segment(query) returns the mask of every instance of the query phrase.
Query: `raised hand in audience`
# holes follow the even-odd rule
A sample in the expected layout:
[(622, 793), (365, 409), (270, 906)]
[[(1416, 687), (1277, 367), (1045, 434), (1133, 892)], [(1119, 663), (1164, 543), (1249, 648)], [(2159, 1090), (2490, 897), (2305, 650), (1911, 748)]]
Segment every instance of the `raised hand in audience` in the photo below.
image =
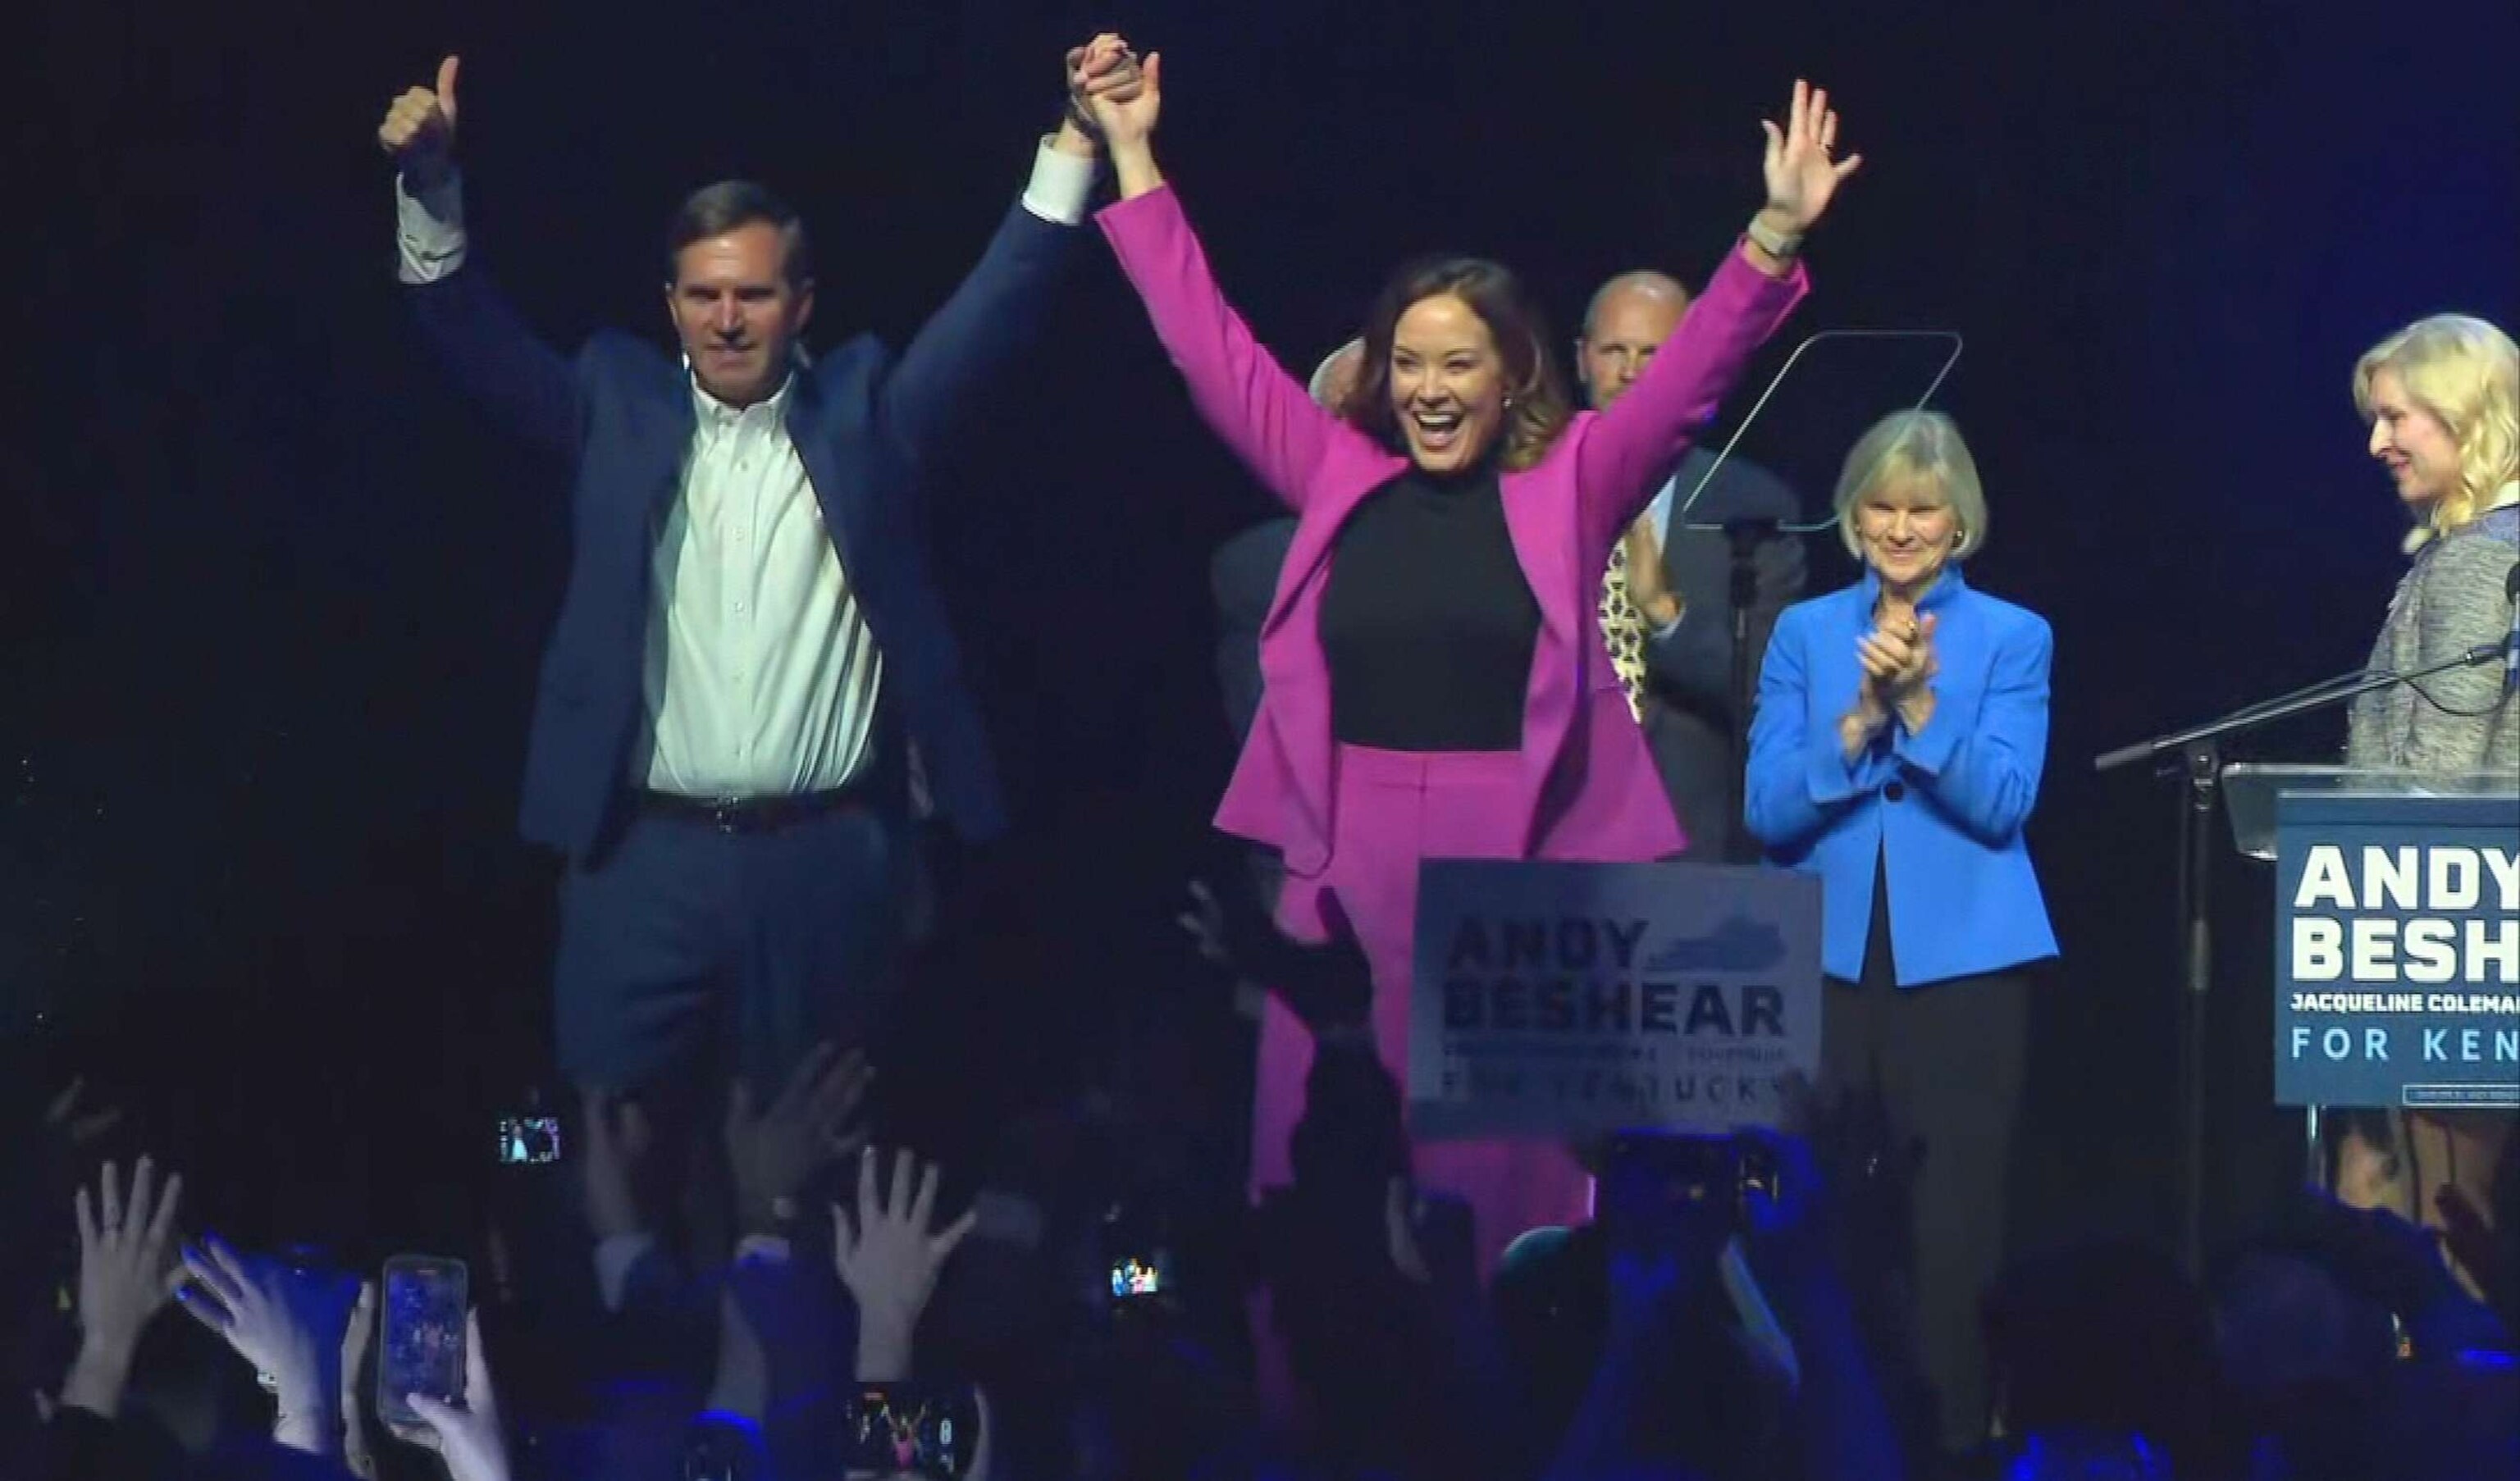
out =
[(863, 1106), (875, 1073), (862, 1051), (842, 1053), (827, 1042), (810, 1051), (768, 1109), (756, 1109), (753, 1089), (740, 1078), (732, 1088), (723, 1133), (737, 1196), (742, 1232), (746, 1234), (788, 1234), (800, 1214), (796, 1201), (817, 1174), (834, 1163), (861, 1152), (866, 1144)]
[(1360, 948), (1342, 920), (1333, 920), (1332, 940), (1321, 945), (1298, 943), (1282, 934), (1250, 890), (1229, 886), (1223, 893), (1203, 879), (1190, 883), (1188, 905), (1174, 920), (1203, 959), (1234, 975), (1238, 1010), (1258, 1017), (1263, 993), (1276, 993), (1322, 1042), (1370, 1043), (1371, 975)]
[(84, 1077), (74, 1077), (47, 1107), (43, 1120), (44, 1132), (59, 1145), (72, 1150), (89, 1145), (112, 1131), (122, 1119), (120, 1107), (109, 1106), (90, 1110), (81, 1105), (86, 1086)]
[(379, 1474), (359, 1385), (376, 1330), (379, 1289), (375, 1281), (364, 1281), (361, 1285), (342, 1338), (338, 1398), (342, 1423), (342, 1464), (362, 1481), (378, 1481)]
[(1763, 1149), (1774, 1176), (1766, 1188), (1753, 1190), (1747, 1198), (1748, 1230), (1753, 1245), (1788, 1258), (1825, 1258), (1826, 1243), (1822, 1213), (1826, 1191), (1819, 1158), (1807, 1137), (1760, 1128), (1744, 1128), (1736, 1134), (1740, 1141)]
[(193, 1282), (180, 1292), (186, 1312), (224, 1339), (234, 1353), (270, 1380), (279, 1403), (274, 1437), (280, 1444), (311, 1455), (341, 1455), (344, 1343), (361, 1295), (360, 1281), (346, 1274), (298, 1268), (277, 1258), (246, 1255), (212, 1234), (182, 1250), (182, 1262)]
[(648, 1222), (640, 1203), (638, 1183), (653, 1142), (650, 1123), (638, 1103), (590, 1087), (581, 1093), (586, 1147), (582, 1189), (591, 1234), (600, 1241), (648, 1232)]
[[(1903, 1473), (1897, 1431), (1878, 1377), (1863, 1347), (1854, 1308), (1832, 1255), (1833, 1202), (1822, 1165), (1808, 1135), (1747, 1127), (1736, 1138), (1765, 1151), (1773, 1176), (1769, 1189), (1749, 1194), (1747, 1213), (1749, 1241), (1761, 1280), (1776, 1300), (1792, 1345), (1792, 1369), (1799, 1386), (1797, 1437), (1807, 1473), (1859, 1481), (1893, 1481)], [(1797, 1076), (1786, 1094), (1788, 1125), (1808, 1132), (1819, 1123), (1817, 1100)]]
[(941, 1172), (933, 1163), (922, 1166), (911, 1150), (897, 1152), (888, 1190), (878, 1190), (879, 1153), (870, 1146), (862, 1153), (854, 1211), (834, 1206), (834, 1258), (839, 1276), (859, 1306), (858, 1382), (894, 1382), (908, 1377), (915, 1331), (943, 1266), (976, 1222), (970, 1211), (940, 1231), (932, 1229)]
[(182, 1191), (182, 1178), (170, 1175), (160, 1190), (156, 1185), (154, 1160), (143, 1155), (125, 1186), (112, 1162), (104, 1165), (94, 1196), (82, 1186), (72, 1200), (80, 1252), (76, 1306), (81, 1343), (61, 1394), (60, 1404), (111, 1418), (117, 1414), (141, 1334), (173, 1296), (183, 1275), (170, 1258), (172, 1233)]
[(2506, 1314), (2520, 1309), (2520, 1291), (2513, 1288), (2520, 1279), (2520, 1270), (2510, 1269), (2511, 1240), (2496, 1228), (2457, 1186), (2446, 1183), (2434, 1193), (2435, 1208), (2443, 1223), (2443, 1248), (2476, 1285), (2488, 1305)]

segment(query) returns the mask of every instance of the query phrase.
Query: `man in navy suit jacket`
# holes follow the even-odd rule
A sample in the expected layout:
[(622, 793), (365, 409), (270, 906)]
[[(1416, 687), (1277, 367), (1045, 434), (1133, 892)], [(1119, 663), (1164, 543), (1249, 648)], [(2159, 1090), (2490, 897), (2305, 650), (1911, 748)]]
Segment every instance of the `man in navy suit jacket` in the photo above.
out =
[[(1668, 794), (1688, 835), (1688, 859), (1716, 863), (1750, 860), (1756, 853), (1735, 816), (1732, 785), (1746, 763), (1737, 744), (1731, 539), (1707, 527), (1746, 522), (1767, 526), (1752, 544), (1753, 592), (1746, 634), (1755, 687), (1757, 659), (1780, 611), (1800, 597), (1806, 579), (1801, 537), (1778, 530), (1799, 518), (1798, 499), (1788, 484), (1758, 466), (1693, 446), (1634, 528), (1629, 590), (1643, 625), (1644, 691), (1642, 719)], [(1592, 408), (1603, 411), (1623, 393), (1685, 315), (1689, 299), (1682, 285), (1658, 272), (1622, 273), (1601, 286), (1592, 299), (1576, 348), (1578, 376)]]
[[(816, 1040), (863, 1040), (897, 954), (911, 798), (918, 780), (940, 816), (969, 839), (1002, 830), (1002, 804), (980, 723), (921, 538), (922, 477), (977, 391), (1012, 362), (1045, 318), (1047, 289), (1075, 247), (1098, 153), (1073, 105), (978, 265), (901, 355), (864, 335), (809, 365), (798, 343), (816, 303), (809, 244), (796, 214), (761, 186), (726, 181), (694, 194), (668, 231), (666, 304), (683, 353), (680, 364), (640, 337), (599, 332), (571, 358), (538, 340), (471, 257), (454, 159), (458, 62), (447, 58), (432, 88), (413, 88), (391, 106), (378, 138), (399, 165), (400, 274), (421, 334), (457, 379), (519, 435), (572, 468), (573, 555), (565, 596), (544, 656), (522, 788), (521, 831), (567, 856), (555, 984), (562, 1067), (578, 1082), (623, 1090), (664, 1085), (720, 1040), (764, 1096)], [(1135, 62), (1106, 36), (1069, 57), (1070, 91), (1134, 85)]]

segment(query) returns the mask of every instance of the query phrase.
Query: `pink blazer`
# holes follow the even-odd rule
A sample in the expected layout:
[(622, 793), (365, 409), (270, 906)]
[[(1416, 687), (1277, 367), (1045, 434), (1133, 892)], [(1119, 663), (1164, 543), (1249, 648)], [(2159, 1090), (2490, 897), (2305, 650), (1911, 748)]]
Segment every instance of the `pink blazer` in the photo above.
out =
[[(1708, 421), (1754, 352), (1808, 291), (1803, 269), (1777, 281), (1735, 254), (1729, 256), (1671, 340), (1609, 413), (1580, 413), (1539, 465), (1502, 476), (1504, 510), (1519, 561), (1543, 615), (1527, 690), (1521, 798), (1526, 857), (1596, 862), (1644, 862), (1676, 852), (1685, 842), (1642, 732), (1630, 712), (1598, 629), (1598, 593), (1611, 547)], [(1328, 666), (1317, 632), (1334, 535), (1363, 500), (1406, 470), (1409, 462), (1312, 402), (1303, 385), (1264, 352), (1222, 295), (1174, 192), (1165, 187), (1104, 208), (1098, 218), (1203, 419), (1300, 518), (1261, 636), (1264, 698), (1215, 821), (1220, 830), (1278, 847), (1291, 875), (1317, 876), (1328, 862), (1334, 755)]]

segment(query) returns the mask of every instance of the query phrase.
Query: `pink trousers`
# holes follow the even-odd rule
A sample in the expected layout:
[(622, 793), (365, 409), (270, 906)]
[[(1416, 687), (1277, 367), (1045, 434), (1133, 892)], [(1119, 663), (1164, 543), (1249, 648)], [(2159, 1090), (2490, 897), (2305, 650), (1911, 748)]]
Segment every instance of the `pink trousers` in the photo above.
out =
[[(1381, 1060), (1406, 1087), (1411, 985), (1419, 863), (1428, 858), (1510, 859), (1523, 856), (1516, 784), (1524, 761), (1513, 752), (1395, 752), (1342, 744), (1336, 751), (1330, 860), (1319, 877), (1287, 876), (1278, 907), (1279, 925), (1297, 940), (1319, 942), (1328, 934), (1329, 896), (1357, 934), (1373, 975), (1372, 1028)], [(1478, 1270), (1484, 1281), (1508, 1244), (1528, 1228), (1581, 1223), (1591, 1212), (1591, 1181), (1559, 1143), (1544, 1141), (1412, 1143), (1416, 1178), (1420, 1189), (1462, 1196), (1473, 1210)], [(1301, 1020), (1273, 994), (1264, 1010), (1256, 1084), (1252, 1182), (1254, 1190), (1290, 1180), (1289, 1136), (1301, 1114), (1314, 1045)]]

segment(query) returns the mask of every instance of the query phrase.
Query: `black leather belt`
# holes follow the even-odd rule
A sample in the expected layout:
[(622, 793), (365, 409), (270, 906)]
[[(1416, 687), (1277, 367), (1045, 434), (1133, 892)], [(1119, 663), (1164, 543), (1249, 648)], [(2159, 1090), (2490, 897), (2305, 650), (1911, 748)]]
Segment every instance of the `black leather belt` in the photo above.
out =
[(767, 833), (864, 801), (868, 791), (864, 785), (853, 785), (813, 792), (752, 797), (703, 797), (634, 788), (632, 805), (642, 815), (706, 825), (726, 834)]

